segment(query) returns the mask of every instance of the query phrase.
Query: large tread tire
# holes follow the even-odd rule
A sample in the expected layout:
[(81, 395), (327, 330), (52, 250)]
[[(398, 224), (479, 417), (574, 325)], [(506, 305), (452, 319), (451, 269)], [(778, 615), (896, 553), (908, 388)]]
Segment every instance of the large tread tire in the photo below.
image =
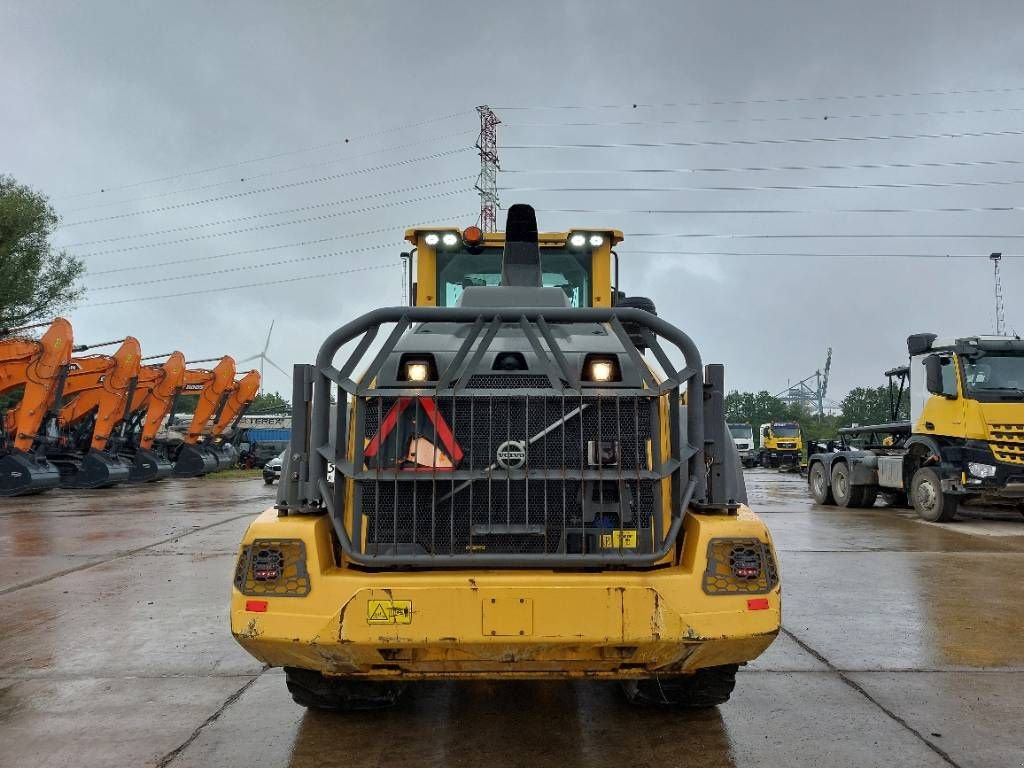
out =
[(815, 461), (811, 466), (808, 473), (808, 483), (811, 494), (816, 504), (823, 505), (835, 505), (835, 499), (834, 499), (827, 471), (823, 462)]
[(958, 496), (941, 493), (941, 479), (937, 471), (932, 467), (921, 467), (914, 474), (911, 481), (910, 498), (917, 513), (921, 519), (931, 522), (949, 522), (955, 519), (958, 509), (960, 500)]
[(850, 470), (848, 464), (844, 461), (838, 461), (832, 466), (831, 477), (831, 488), (836, 505), (845, 508), (854, 508), (859, 506), (863, 497), (863, 487), (850, 485)]
[(292, 668), (285, 668), (286, 681), (287, 687), (295, 703), (311, 709), (342, 711), (374, 710), (387, 708), (396, 704), (405, 686), (398, 683), (357, 680), (335, 679), (311, 670)]
[(648, 705), (690, 708), (711, 708), (727, 702), (735, 686), (738, 665), (728, 665), (700, 669), (688, 676), (623, 681), (622, 688), (630, 703)]

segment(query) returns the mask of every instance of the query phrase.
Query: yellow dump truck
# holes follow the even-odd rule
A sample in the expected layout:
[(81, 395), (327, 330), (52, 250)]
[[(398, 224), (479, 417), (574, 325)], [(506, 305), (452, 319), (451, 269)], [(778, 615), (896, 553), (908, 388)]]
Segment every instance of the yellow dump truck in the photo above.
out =
[(334, 330), (320, 348), (315, 364), (295, 366), (292, 439), (282, 473), (277, 504), (249, 525), (239, 548), (231, 601), (231, 631), (244, 648), (268, 665), (284, 667), (293, 699), (304, 706), (333, 709), (369, 708), (393, 703), (409, 681), (432, 679), (594, 678), (620, 680), (630, 699), (697, 707), (714, 706), (729, 699), (738, 667), (766, 650), (779, 630), (781, 601), (776, 555), (766, 525), (747, 507), (741, 469), (723, 417), (723, 366), (705, 365), (689, 336), (655, 315), (651, 301), (619, 293), (615, 229), (539, 233), (531, 206), (514, 205), (504, 233), (443, 227), (409, 230), (412, 306), (377, 309)]

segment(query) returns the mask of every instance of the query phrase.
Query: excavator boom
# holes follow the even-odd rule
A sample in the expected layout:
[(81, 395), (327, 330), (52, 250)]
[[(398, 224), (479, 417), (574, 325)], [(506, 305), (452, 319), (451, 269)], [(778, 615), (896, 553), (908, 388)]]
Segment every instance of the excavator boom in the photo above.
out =
[(207, 430), (208, 422), (222, 407), (234, 382), (235, 372), (235, 360), (225, 355), (213, 369), (193, 369), (185, 371), (182, 391), (186, 393), (198, 393), (199, 397), (189, 426), (174, 465), (174, 475), (181, 477), (192, 477), (204, 475), (216, 469), (220, 463), (217, 452), (212, 446), (200, 443), (200, 439), (210, 434)]
[(47, 414), (54, 405), (70, 361), (73, 347), (73, 332), (70, 322), (57, 317), (39, 340), (16, 338), (0, 340), (0, 395), (22, 386), (23, 390), (21, 401), (4, 415), (0, 437), (0, 496), (13, 496), (40, 492), (59, 485), (59, 472), (41, 454), (32, 450)]
[(184, 382), (185, 360), (182, 352), (173, 352), (162, 365), (143, 366), (140, 370), (130, 408), (128, 441), (121, 449), (123, 457), (131, 461), (130, 482), (149, 482), (162, 479), (170, 475), (174, 467), (165, 454), (153, 450), (154, 439), (163, 421), (173, 406), (174, 401)]

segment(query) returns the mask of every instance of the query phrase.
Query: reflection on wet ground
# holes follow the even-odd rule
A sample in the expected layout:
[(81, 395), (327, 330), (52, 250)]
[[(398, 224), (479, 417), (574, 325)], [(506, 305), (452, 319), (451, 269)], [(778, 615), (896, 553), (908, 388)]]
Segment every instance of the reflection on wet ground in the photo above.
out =
[(613, 685), (586, 682), (432, 683), (415, 686), (399, 707), (383, 713), (347, 715), (307, 712), (290, 702), (280, 670), (264, 670), (234, 644), (227, 631), (227, 592), (235, 547), (247, 520), (270, 502), (273, 492), (258, 480), (190, 480), (85, 494), (54, 493), (0, 503), (0, 766), (324, 766), (328, 765), (507, 766), (821, 766), (1024, 765), (1018, 726), (1024, 710), (1024, 643), (1019, 586), (1024, 580), (1024, 516), (991, 510), (969, 510), (964, 521), (946, 525), (923, 524), (906, 509), (841, 510), (810, 505), (802, 477), (757, 469), (746, 474), (753, 506), (766, 517), (775, 537), (784, 577), (784, 633), (766, 654), (741, 672), (734, 699), (714, 712), (684, 712), (629, 707)]

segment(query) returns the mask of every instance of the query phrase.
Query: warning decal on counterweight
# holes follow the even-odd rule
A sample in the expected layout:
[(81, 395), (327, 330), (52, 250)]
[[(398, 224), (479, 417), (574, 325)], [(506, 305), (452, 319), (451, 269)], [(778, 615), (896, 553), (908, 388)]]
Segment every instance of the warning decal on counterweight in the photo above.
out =
[(411, 600), (369, 600), (367, 604), (367, 623), (373, 625), (412, 624), (412, 605)]

